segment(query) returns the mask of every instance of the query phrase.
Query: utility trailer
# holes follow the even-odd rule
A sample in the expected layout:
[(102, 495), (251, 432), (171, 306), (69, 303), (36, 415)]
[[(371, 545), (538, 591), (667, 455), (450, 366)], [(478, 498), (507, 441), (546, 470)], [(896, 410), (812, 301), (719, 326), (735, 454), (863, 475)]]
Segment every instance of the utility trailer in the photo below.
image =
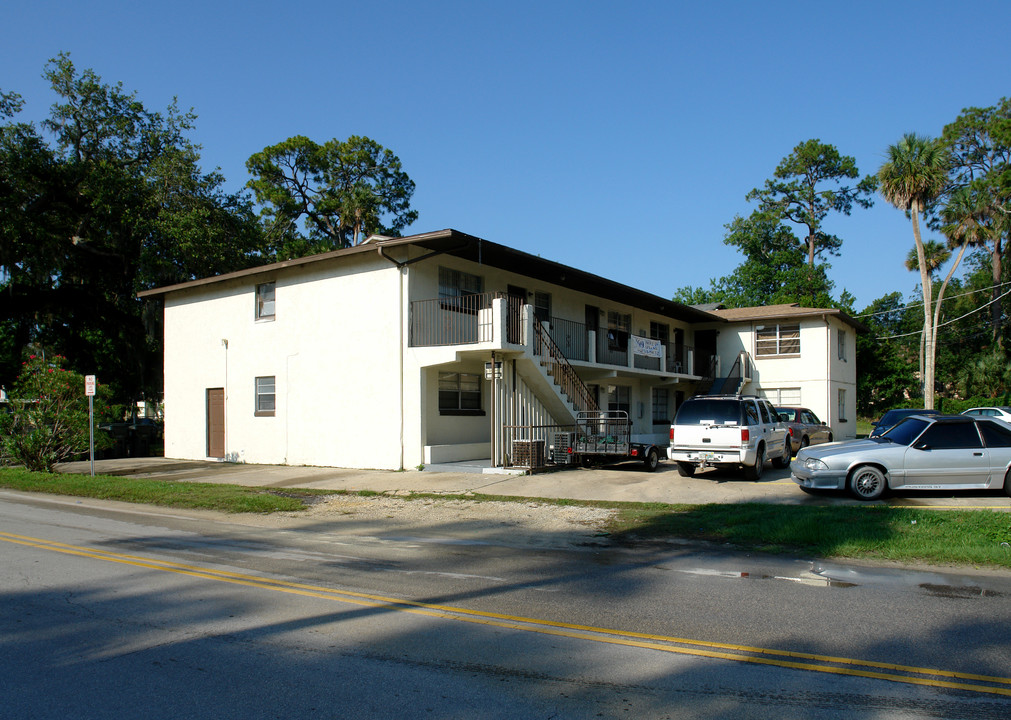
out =
[(631, 460), (641, 460), (648, 471), (657, 470), (662, 453), (666, 457), (666, 451), (653, 444), (631, 442), (632, 424), (626, 411), (587, 411), (577, 413), (575, 432), (558, 432), (554, 434), (552, 449), (552, 461), (557, 464), (578, 464), (586, 467), (595, 464), (613, 463)]

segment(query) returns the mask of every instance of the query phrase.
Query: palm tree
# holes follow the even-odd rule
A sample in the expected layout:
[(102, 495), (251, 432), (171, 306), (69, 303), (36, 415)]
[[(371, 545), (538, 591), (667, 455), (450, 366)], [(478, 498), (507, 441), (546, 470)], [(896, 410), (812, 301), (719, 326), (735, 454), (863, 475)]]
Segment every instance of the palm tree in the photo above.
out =
[(968, 246), (985, 249), (990, 253), (994, 281), (992, 296), (991, 320), (993, 328), (993, 338), (996, 345), (1002, 348), (1002, 336), (1000, 332), (1001, 316), (998, 300), (1000, 291), (1002, 240), (1009, 228), (1009, 218), (992, 194), (976, 185), (961, 186), (952, 193), (946, 206), (941, 213), (941, 219), (945, 223), (941, 230), (949, 239), (949, 246), (959, 241)]
[[(928, 275), (933, 283), (933, 274), (950, 259), (951, 252), (945, 245), (935, 240), (930, 240), (922, 244)], [(909, 250), (905, 264), (907, 270), (915, 271), (919, 269), (918, 249), (914, 247)], [(920, 377), (924, 378), (924, 373), (926, 337), (925, 333), (921, 329), (921, 336), (919, 354), (919, 369)], [(936, 338), (936, 327), (937, 321), (935, 317), (933, 330)], [(939, 308), (941, 298), (939, 293), (937, 304)]]
[[(951, 256), (951, 252), (947, 246), (935, 240), (928, 240), (923, 244), (925, 260), (927, 265), (928, 275), (933, 276), (936, 271), (949, 260)], [(905, 262), (905, 267), (911, 271), (918, 271), (919, 266), (917, 249), (914, 247), (910, 249)]]
[(924, 386), (924, 407), (930, 409), (934, 408), (934, 338), (932, 328), (932, 286), (925, 251), (920, 232), (919, 218), (926, 205), (938, 197), (945, 186), (948, 166), (947, 156), (939, 142), (924, 136), (908, 133), (899, 142), (887, 148), (887, 159), (878, 172), (880, 191), (886, 200), (896, 207), (910, 213), (921, 280), (924, 304), (924, 320), (923, 335), (925, 339)]

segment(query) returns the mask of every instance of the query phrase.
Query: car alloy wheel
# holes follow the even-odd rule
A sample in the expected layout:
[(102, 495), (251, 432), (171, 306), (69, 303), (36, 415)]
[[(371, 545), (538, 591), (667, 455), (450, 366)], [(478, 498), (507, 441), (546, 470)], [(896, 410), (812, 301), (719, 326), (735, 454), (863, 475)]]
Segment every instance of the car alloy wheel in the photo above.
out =
[(849, 489), (852, 495), (859, 500), (870, 501), (879, 499), (884, 493), (887, 487), (885, 475), (875, 467), (865, 465), (854, 469), (850, 475), (849, 484)]

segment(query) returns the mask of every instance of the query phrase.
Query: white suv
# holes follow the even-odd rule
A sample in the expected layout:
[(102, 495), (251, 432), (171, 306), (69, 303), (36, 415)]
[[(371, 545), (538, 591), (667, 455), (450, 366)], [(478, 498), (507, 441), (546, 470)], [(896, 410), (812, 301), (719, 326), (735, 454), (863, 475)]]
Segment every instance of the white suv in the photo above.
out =
[(677, 462), (680, 473), (690, 478), (698, 468), (707, 466), (742, 467), (746, 479), (757, 480), (761, 477), (766, 459), (771, 459), (774, 467), (781, 469), (789, 466), (791, 456), (789, 439), (786, 427), (773, 406), (765, 399), (754, 396), (722, 396), (705, 395), (692, 397), (681, 405), (671, 427), (668, 457)]

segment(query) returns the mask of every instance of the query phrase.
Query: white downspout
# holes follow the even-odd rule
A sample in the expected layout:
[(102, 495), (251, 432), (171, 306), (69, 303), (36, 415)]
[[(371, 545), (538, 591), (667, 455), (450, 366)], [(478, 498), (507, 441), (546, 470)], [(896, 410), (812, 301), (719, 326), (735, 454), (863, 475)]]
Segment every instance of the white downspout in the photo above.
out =
[(221, 342), (224, 348), (224, 377), (223, 420), (223, 426), (222, 430), (223, 438), (222, 444), (223, 456), (222, 460), (227, 462), (228, 458), (228, 395), (229, 391), (228, 384), (228, 351), (229, 345), (228, 340), (223, 338)]
[(407, 280), (407, 274), (405, 266), (398, 266), (399, 306), (399, 320), (402, 336), (399, 345), (399, 368), (400, 428), (399, 439), (400, 451), (399, 464), (400, 470), (404, 470), (405, 442), (405, 384), (404, 380), (405, 368), (405, 345), (408, 341), (408, 331), (405, 327), (404, 305), (405, 299), (404, 286)]
[[(822, 316), (826, 326), (826, 371), (825, 375), (826, 379), (826, 411), (829, 416), (829, 420), (828, 424), (832, 427), (833, 421), (833, 414), (831, 410), (832, 383), (831, 380), (831, 327), (827, 316)], [(836, 417), (841, 414), (837, 410)]]

